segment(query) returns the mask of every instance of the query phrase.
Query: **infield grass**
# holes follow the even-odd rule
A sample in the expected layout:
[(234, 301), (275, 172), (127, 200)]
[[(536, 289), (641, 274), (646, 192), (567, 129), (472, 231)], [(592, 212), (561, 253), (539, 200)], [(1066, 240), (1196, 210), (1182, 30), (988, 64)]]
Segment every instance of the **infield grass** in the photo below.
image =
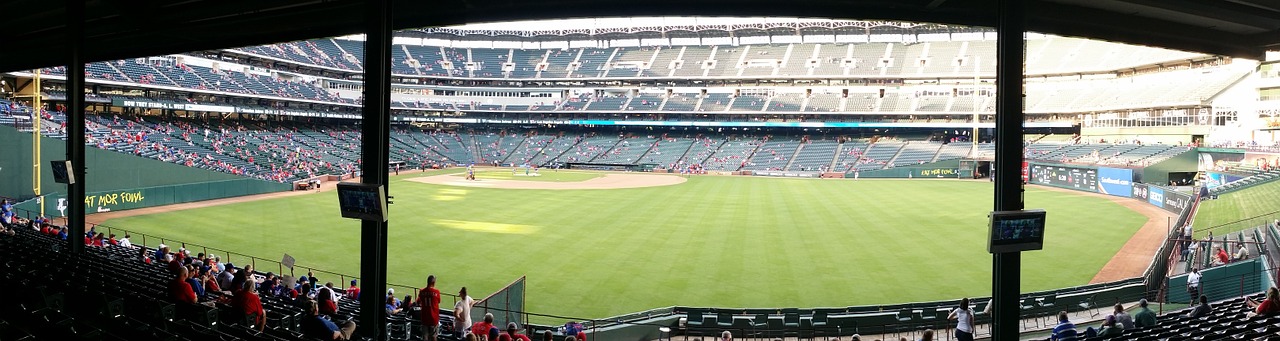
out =
[[(986, 249), (986, 214), (992, 208), (992, 185), (987, 182), (947, 180), (827, 180), (705, 176), (674, 186), (610, 190), (520, 190), (452, 187), (404, 181), (421, 173), (394, 177), (389, 191), (395, 196), (389, 228), (389, 282), (422, 287), (428, 274), (437, 274), (442, 292), (453, 293), (464, 284), (478, 300), (523, 274), (528, 276), (527, 308), (531, 312), (597, 318), (667, 306), (761, 307), (823, 307), (897, 303), (990, 295), (991, 261)], [(277, 260), (286, 251), (302, 265), (348, 274), (358, 274), (359, 222), (338, 218), (335, 193), (323, 193), (110, 220), (107, 225)], [(1145, 217), (1105, 199), (1027, 187), (1026, 207), (1048, 210), (1045, 250), (1023, 253), (1023, 292), (1086, 284), (1145, 221)]]

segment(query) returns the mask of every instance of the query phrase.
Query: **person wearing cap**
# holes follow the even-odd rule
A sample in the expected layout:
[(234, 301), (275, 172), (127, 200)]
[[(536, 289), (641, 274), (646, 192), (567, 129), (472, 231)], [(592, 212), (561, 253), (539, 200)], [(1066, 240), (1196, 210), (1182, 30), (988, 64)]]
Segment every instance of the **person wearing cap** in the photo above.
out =
[(229, 263), (224, 264), (218, 264), (217, 269), (218, 267), (219, 272), (217, 277), (219, 286), (223, 288), (231, 289), (231, 285), (236, 271), (233, 264)]
[(352, 279), (349, 286), (344, 294), (348, 299), (357, 300), (359, 299), (360, 289), (357, 285), (357, 279)]
[(455, 304), (454, 310), (455, 312), (455, 320), (458, 320), (461, 326), (470, 326), (474, 323), (471, 317), (471, 311), (472, 307), (475, 303), (474, 299), (468, 295), (466, 286), (459, 289), (458, 300)]
[(508, 322), (506, 330), (506, 335), (509, 335), (513, 341), (531, 341), (531, 339), (525, 335), (517, 333), (518, 327), (515, 322)]
[(1118, 336), (1123, 333), (1123, 329), (1117, 326), (1115, 315), (1108, 315), (1099, 329), (1095, 330), (1093, 327), (1089, 327), (1084, 334), (1088, 337), (1098, 337), (1102, 338), (1109, 337)]
[(1157, 323), (1156, 314), (1148, 308), (1148, 301), (1142, 298), (1139, 302), (1139, 311), (1134, 314), (1135, 324), (1137, 327), (1141, 328), (1154, 327)]
[(487, 340), (489, 336), (489, 332), (488, 331), (495, 328), (492, 324), (494, 320), (492, 313), (486, 313), (482, 321), (476, 323), (471, 326), (471, 333), (481, 340)]
[(439, 314), (439, 306), (441, 298), (441, 293), (435, 288), (436, 280), (435, 275), (429, 275), (427, 279), (427, 287), (420, 290), (418, 294), (417, 305), (421, 309), (420, 313), (420, 317), (422, 324), (422, 332), (424, 341), (437, 341), (439, 328), (438, 327), (440, 319)]

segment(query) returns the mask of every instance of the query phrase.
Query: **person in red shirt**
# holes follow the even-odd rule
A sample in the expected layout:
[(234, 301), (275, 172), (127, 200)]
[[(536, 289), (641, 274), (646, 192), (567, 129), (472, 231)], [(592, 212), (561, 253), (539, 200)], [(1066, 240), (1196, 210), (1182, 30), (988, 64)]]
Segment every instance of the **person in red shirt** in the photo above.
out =
[(439, 316), (439, 306), (441, 297), (441, 293), (435, 287), (436, 279), (434, 275), (429, 275), (426, 288), (420, 290), (417, 303), (421, 310), (422, 332), (424, 341), (437, 341), (438, 334)]
[(352, 279), (350, 282), (350, 287), (346, 289), (345, 296), (348, 298), (354, 300), (359, 300), (360, 289), (356, 285), (358, 280)]
[(1230, 263), (1230, 258), (1229, 254), (1227, 254), (1223, 248), (1219, 247), (1218, 250), (1217, 255), (1218, 261), (1222, 264), (1226, 264)]
[(319, 290), (315, 298), (318, 302), (320, 314), (332, 316), (336, 314), (337, 307), (332, 296), (334, 292), (331, 290)]
[(246, 281), (243, 285), (242, 289), (233, 297), (232, 303), (232, 307), (240, 311), (247, 316), (253, 316), (254, 326), (259, 332), (263, 331), (265, 326), (265, 312), (260, 299), (256, 291), (256, 285), (250, 281)]
[(509, 322), (506, 329), (506, 335), (509, 336), (512, 341), (531, 341), (530, 338), (523, 334), (517, 334), (517, 325), (513, 322)]
[(186, 267), (180, 266), (175, 267), (171, 267), (171, 269), (176, 275), (175, 279), (170, 282), (168, 286), (170, 297), (173, 301), (192, 304), (197, 304), (197, 298), (190, 284), (186, 282), (189, 273)]
[(1260, 302), (1253, 301), (1252, 299), (1246, 299), (1245, 302), (1248, 307), (1256, 309), (1253, 314), (1265, 316), (1274, 316), (1280, 313), (1280, 302), (1276, 302), (1280, 299), (1280, 292), (1276, 287), (1272, 287), (1267, 290), (1266, 298)]
[(484, 339), (488, 337), (490, 330), (494, 328), (492, 323), (494, 319), (492, 313), (486, 313), (483, 320), (472, 325), (471, 328), (471, 334), (476, 335), (478, 339)]

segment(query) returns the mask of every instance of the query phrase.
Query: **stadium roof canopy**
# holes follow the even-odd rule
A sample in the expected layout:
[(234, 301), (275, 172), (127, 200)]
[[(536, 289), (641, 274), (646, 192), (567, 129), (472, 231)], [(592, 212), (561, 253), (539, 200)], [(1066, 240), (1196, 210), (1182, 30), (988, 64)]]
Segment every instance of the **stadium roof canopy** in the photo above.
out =
[[(87, 19), (84, 60), (95, 61), (233, 47), (362, 33), (362, 0), (72, 0), (85, 2)], [(401, 29), (516, 20), (680, 15), (693, 16), (774, 16), (909, 21), (974, 26), (995, 26), (997, 0), (651, 0), (629, 1), (574, 0), (394, 0), (395, 28)], [(1266, 49), (1280, 45), (1280, 0), (1027, 0), (1028, 30), (1058, 35), (1075, 36), (1256, 59), (1261, 59)], [(65, 1), (9, 0), (0, 2), (7, 29), (0, 37), (0, 72), (65, 64)]]

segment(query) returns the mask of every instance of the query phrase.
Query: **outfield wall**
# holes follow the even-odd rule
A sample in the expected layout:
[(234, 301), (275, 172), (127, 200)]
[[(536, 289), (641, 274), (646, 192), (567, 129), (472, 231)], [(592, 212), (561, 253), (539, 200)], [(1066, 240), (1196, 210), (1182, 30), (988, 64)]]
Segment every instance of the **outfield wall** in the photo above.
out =
[[(962, 178), (966, 176), (972, 179), (972, 169), (967, 170), (967, 174), (962, 174), (959, 159), (954, 159), (929, 163), (876, 170), (858, 171), (857, 178)], [(851, 172), (846, 174), (846, 178), (854, 178), (855, 174)]]
[[(88, 147), (85, 152), (86, 168), (86, 209), (89, 214), (100, 210), (122, 210), (249, 195), (287, 191), (291, 185), (248, 178), (225, 173), (185, 166), (118, 152)], [(9, 127), (0, 127), (0, 193), (21, 199), (31, 198), (34, 194), (32, 190), (32, 135)], [(55, 183), (48, 161), (66, 159), (66, 142), (58, 139), (41, 137), (41, 189), (48, 199), (45, 205), (47, 215), (57, 216), (58, 199), (65, 199), (66, 185)]]

